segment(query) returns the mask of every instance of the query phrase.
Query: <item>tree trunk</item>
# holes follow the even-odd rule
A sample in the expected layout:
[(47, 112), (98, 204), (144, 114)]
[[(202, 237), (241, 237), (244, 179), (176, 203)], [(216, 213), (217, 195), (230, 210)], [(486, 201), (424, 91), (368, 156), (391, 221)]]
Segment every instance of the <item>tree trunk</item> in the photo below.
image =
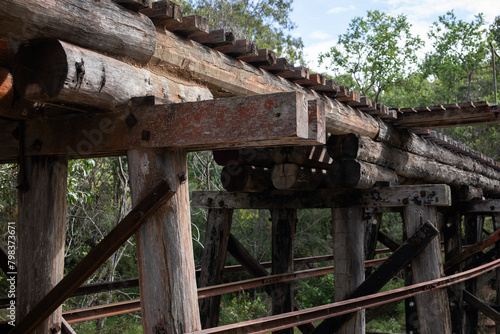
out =
[[(17, 279), (17, 319), (18, 323), (63, 277), (64, 271), (64, 251), (66, 228), (66, 221), (67, 161), (63, 158), (41, 157), (27, 158), (20, 166), (19, 181), (21, 185), (19, 192), (18, 254), (17, 263), (18, 272)], [(30, 333), (36, 334), (59, 333), (61, 326), (61, 306), (53, 314), (39, 325), (36, 330)]]
[(187, 174), (186, 153), (182, 151), (132, 150), (128, 154), (132, 200), (134, 205), (160, 180), (168, 180), (171, 187), (176, 193), (168, 202), (153, 215), (146, 220), (136, 234), (137, 251), (143, 323), (143, 329), (145, 333), (169, 333), (178, 334), (194, 331), (201, 329), (198, 305), (192, 242), (188, 184), (185, 177)]

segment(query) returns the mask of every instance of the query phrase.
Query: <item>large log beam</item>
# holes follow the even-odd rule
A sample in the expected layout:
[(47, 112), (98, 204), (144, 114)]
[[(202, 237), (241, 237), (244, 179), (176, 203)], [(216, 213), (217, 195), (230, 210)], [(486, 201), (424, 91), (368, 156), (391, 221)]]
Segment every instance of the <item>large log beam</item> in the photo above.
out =
[[(205, 88), (185, 81), (173, 80), (159, 76), (148, 71), (86, 49), (58, 40), (32, 41), (21, 46), (17, 55), (13, 72), (15, 88), (22, 98), (33, 101), (74, 106), (83, 106), (89, 109), (106, 110), (114, 110), (125, 107), (133, 97), (154, 96), (165, 98), (173, 102), (182, 102), (186, 100), (204, 100), (213, 98)], [(182, 97), (187, 94), (192, 96)]]
[[(239, 97), (214, 100), (132, 108), (123, 113), (83, 114), (62, 115), (58, 117), (26, 121), (26, 130), (24, 155), (29, 156), (47, 155), (66, 156), (70, 158), (84, 158), (101, 156), (124, 155), (127, 150), (138, 148), (184, 148), (192, 150), (215, 149), (238, 147), (258, 147), (280, 145), (284, 142), (308, 145), (319, 142), (309, 139), (309, 130), (307, 104), (302, 94), (294, 92), (248, 97)], [(3, 144), (0, 148), (0, 162), (15, 162), (19, 154), (19, 143), (13, 135), (18, 127), (17, 122), (0, 121), (0, 139)]]
[(419, 180), (432, 183), (443, 183), (459, 187), (466, 185), (470, 185), (478, 188), (482, 188), (486, 194), (496, 195), (500, 195), (500, 173), (489, 167), (483, 166), (488, 171), (491, 176), (498, 175), (498, 178), (492, 178), (472, 171), (468, 171), (455, 166), (443, 163), (436, 159), (427, 156), (409, 152), (389, 145), (390, 144), (375, 141), (367, 137), (347, 136), (351, 141), (343, 140), (332, 145), (329, 153), (334, 157), (350, 158), (355, 157), (360, 160), (395, 170), (397, 175), (402, 176), (406, 178)]
[(93, 1), (67, 0), (63, 2), (55, 0), (7, 0), (0, 3), (0, 35), (11, 37), (20, 40), (27, 40), (39, 38), (63, 38), (69, 42), (101, 52), (132, 59), (139, 64), (146, 64), (150, 59), (154, 52), (156, 44), (156, 34), (154, 26), (150, 19), (143, 15), (124, 8), (111, 0)]

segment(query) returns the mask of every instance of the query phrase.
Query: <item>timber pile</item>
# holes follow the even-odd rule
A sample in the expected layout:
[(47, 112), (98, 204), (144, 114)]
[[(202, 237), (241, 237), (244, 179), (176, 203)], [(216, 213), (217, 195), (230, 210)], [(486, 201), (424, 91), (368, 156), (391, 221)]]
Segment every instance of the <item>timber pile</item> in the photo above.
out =
[[(9, 37), (0, 37), (0, 66), (6, 66), (2, 69), (2, 89), (0, 93), (0, 116), (22, 119), (27, 115), (26, 106), (13, 108), (13, 90), (12, 75), (7, 73), (7, 68), (12, 70), (17, 90), (23, 99), (44, 103), (77, 111), (114, 111), (127, 106), (132, 97), (150, 95), (176, 102), (232, 96), (260, 94), (284, 91), (298, 91), (305, 94), (309, 103), (322, 102), (325, 107), (327, 132), (336, 135), (355, 134), (405, 150), (394, 143), (405, 129), (409, 129), (432, 141), (456, 154), (470, 158), (481, 165), (480, 170), (489, 167), (500, 170), (500, 164), (434, 132), (421, 129), (476, 124), (498, 124), (498, 106), (492, 106), (485, 102), (464, 103), (424, 107), (389, 109), (319, 74), (312, 74), (304, 66), (295, 66), (268, 49), (259, 49), (250, 40), (236, 40), (234, 34), (223, 29), (209, 30), (207, 19), (196, 15), (183, 16), (181, 7), (170, 0), (165, 0), (152, 3), (147, 0), (109, 0), (81, 5), (77, 0), (70, 0), (62, 7), (54, 0), (40, 2), (33, 0), (8, 0), (0, 4), (0, 35)], [(272, 167), (255, 165), (249, 170), (268, 170), (264, 174), (282, 178), (281, 187), (301, 188), (299, 179), (315, 178), (318, 187), (345, 185), (367, 187), (377, 182), (396, 182), (399, 177), (408, 178), (400, 172), (397, 178), (387, 166), (357, 159), (348, 162), (344, 161), (312, 163), (276, 161)], [(19, 42), (36, 38), (63, 38), (66, 40), (24, 44), (13, 62)], [(360, 176), (346, 177), (346, 169), (357, 171)], [(361, 177), (368, 173), (376, 178), (360, 182)], [(283, 181), (290, 172), (297, 181)], [(318, 129), (318, 142), (324, 141), (324, 134)], [(6, 145), (8, 153), (17, 145)], [(469, 173), (477, 170), (463, 169)]]

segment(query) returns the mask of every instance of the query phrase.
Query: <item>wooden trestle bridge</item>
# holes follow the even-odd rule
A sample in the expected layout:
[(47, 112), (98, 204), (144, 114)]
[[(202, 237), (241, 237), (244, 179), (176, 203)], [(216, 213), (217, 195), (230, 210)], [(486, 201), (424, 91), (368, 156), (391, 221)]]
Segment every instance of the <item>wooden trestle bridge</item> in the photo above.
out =
[[(436, 128), (498, 123), (499, 107), (483, 101), (392, 110), (300, 66), (296, 67), (266, 49), (259, 49), (249, 40), (236, 40), (230, 31), (208, 29), (207, 19), (197, 16), (183, 16), (180, 6), (167, 0), (151, 3), (146, 0), (4, 0), (0, 1), (0, 101), (0, 163), (19, 163), (19, 201), (16, 318), (15, 328), (5, 323), (1, 329), (10, 333), (72, 333), (70, 323), (141, 310), (144, 333), (291, 333), (296, 326), (304, 333), (365, 333), (365, 309), (406, 299), (407, 332), (418, 333), (472, 333), (477, 331), (478, 310), (500, 324), (499, 305), (489, 305), (477, 298), (477, 276), (500, 268), (499, 247), (484, 251), (500, 240), (500, 164), (431, 130)], [(68, 159), (127, 155), (134, 209), (76, 267), (63, 277)], [(191, 206), (208, 209), (207, 238), (197, 285), (192, 246), (186, 152), (212, 149), (218, 163), (225, 166), (221, 175), (226, 191), (192, 193)], [(294, 264), (333, 259), (332, 254), (321, 258), (293, 259), (293, 242), (298, 209), (327, 207), (332, 211), (334, 267), (294, 271)], [(273, 224), (271, 264), (256, 261), (229, 231), (234, 208), (270, 209)], [(261, 286), (273, 299), (273, 316), (217, 328), (220, 294)], [(134, 233), (136, 238), (139, 278), (82, 287), (89, 276)], [(337, 303), (299, 310), (293, 300), (292, 281), (334, 272)], [(141, 300), (61, 313), (61, 305), (68, 297), (139, 285)], [(382, 212), (402, 212), (407, 240), (400, 246), (378, 231)], [(400, 270), (406, 270), (407, 287), (379, 294), (380, 288)], [(224, 271), (247, 270), (255, 279), (221, 285)], [(373, 261), (377, 239), (388, 246), (388, 258)], [(497, 231), (483, 238), (484, 217), (491, 216)], [(226, 253), (231, 253), (242, 266), (224, 268)], [(365, 278), (365, 266), (379, 267)], [(7, 308), (12, 301), (4, 297), (1, 304)], [(444, 264), (441, 254), (441, 241), (444, 245)]]

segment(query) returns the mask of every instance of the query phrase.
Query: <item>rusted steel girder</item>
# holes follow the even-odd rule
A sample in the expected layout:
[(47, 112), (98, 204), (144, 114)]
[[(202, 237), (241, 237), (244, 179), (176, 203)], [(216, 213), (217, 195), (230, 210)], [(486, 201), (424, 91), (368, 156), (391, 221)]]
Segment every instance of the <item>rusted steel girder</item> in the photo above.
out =
[(465, 272), (430, 281), (424, 282), (393, 290), (325, 305), (308, 309), (244, 322), (230, 325), (224, 326), (188, 333), (186, 334), (202, 334), (223, 333), (227, 334), (236, 333), (240, 334), (249, 333), (265, 333), (293, 327), (302, 324), (342, 315), (356, 311), (405, 299), (409, 297), (439, 289), (471, 279), (496, 268), (500, 267), (500, 258), (489, 263), (470, 270)]

